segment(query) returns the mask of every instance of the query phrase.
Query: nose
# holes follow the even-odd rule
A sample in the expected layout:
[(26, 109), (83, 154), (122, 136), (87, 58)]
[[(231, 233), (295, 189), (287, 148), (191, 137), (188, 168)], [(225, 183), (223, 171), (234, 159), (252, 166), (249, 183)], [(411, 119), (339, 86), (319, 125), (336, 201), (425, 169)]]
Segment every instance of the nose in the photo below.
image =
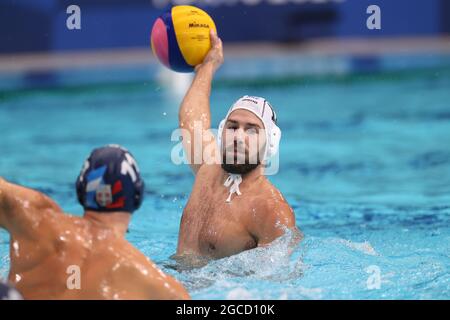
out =
[(239, 128), (239, 129), (235, 131), (234, 136), (234, 142), (239, 145), (244, 144), (245, 142), (245, 133), (243, 129), (241, 128)]

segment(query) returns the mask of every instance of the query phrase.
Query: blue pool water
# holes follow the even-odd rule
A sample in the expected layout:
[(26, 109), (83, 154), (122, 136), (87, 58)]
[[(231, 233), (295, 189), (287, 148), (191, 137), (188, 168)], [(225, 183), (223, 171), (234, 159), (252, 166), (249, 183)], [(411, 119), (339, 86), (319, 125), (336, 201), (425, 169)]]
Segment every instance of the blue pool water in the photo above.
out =
[[(411, 73), (407, 75), (385, 75), (316, 81), (310, 80), (232, 84), (220, 83), (215, 87), (212, 98), (213, 122), (217, 123), (234, 100), (244, 94), (262, 95), (268, 98), (276, 108), (283, 133), (279, 174), (270, 177), (295, 210), (297, 223), (306, 237), (290, 257), (285, 253), (286, 239), (280, 239), (269, 248), (253, 250), (210, 263), (201, 269), (177, 272), (170, 257), (175, 251), (180, 217), (193, 183), (193, 176), (187, 166), (175, 166), (170, 159), (171, 148), (176, 144), (170, 140), (171, 131), (177, 127), (177, 109), (179, 100), (166, 89), (154, 83), (6, 92), (0, 94), (0, 177), (43, 191), (55, 199), (67, 211), (78, 215), (82, 213), (74, 192), (74, 181), (86, 156), (94, 147), (109, 143), (119, 143), (130, 149), (139, 161), (147, 186), (145, 204), (134, 216), (128, 239), (167, 272), (181, 280), (197, 299), (450, 299), (450, 69), (437, 72)], [(8, 269), (8, 233), (0, 230), (0, 276), (6, 276)], [(380, 289), (370, 289), (366, 282), (378, 270), (381, 278)]]

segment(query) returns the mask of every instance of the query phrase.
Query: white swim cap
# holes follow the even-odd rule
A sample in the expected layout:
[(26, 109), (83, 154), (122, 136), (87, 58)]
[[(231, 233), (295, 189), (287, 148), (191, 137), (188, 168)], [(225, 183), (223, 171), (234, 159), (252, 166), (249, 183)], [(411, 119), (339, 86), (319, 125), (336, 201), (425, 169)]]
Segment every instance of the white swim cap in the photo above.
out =
[(262, 160), (266, 160), (277, 153), (279, 149), (279, 144), (281, 137), (281, 129), (276, 125), (277, 119), (276, 114), (269, 102), (265, 99), (261, 97), (250, 96), (246, 95), (235, 102), (229, 110), (225, 118), (219, 124), (217, 141), (221, 152), (221, 147), (222, 133), (226, 122), (230, 114), (237, 109), (242, 109), (247, 110), (253, 113), (263, 122), (266, 135), (266, 146)]

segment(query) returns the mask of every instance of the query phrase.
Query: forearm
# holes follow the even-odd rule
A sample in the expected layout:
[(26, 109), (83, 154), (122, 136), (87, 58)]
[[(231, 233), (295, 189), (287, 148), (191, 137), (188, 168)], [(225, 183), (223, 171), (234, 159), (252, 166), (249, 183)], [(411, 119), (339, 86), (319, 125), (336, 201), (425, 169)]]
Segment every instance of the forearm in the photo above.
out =
[(195, 77), (191, 85), (182, 102), (179, 113), (180, 128), (189, 130), (190, 131), (194, 130), (194, 125), (196, 121), (202, 122), (201, 123), (203, 130), (209, 129), (211, 124), (210, 115), (210, 103), (211, 85), (214, 73), (214, 68), (212, 64), (209, 63), (204, 65), (200, 65), (196, 71)]

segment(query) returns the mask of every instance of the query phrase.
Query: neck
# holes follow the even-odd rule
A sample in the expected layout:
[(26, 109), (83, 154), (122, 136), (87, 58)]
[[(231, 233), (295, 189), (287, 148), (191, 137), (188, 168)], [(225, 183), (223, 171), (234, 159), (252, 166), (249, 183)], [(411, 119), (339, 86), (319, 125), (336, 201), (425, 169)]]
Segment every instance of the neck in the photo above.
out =
[(121, 211), (104, 213), (100, 213), (93, 211), (87, 210), (84, 215), (84, 219), (86, 219), (102, 227), (113, 230), (113, 232), (119, 235), (124, 237), (128, 229), (129, 223), (131, 218), (131, 214), (127, 212)]

